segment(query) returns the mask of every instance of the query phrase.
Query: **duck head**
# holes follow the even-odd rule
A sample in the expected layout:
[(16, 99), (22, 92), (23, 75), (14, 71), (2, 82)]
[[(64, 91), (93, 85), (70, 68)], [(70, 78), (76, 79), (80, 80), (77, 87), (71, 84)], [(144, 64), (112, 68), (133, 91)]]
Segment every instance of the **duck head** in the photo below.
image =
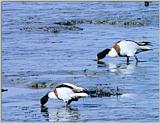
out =
[(110, 49), (106, 49), (97, 54), (97, 59), (95, 60), (99, 61), (99, 60), (104, 58), (110, 51)]
[(54, 92), (50, 92), (48, 93), (41, 98), (40, 101), (40, 105), (43, 106), (45, 106), (43, 105), (47, 103), (49, 98), (56, 99), (57, 99), (57, 98)]

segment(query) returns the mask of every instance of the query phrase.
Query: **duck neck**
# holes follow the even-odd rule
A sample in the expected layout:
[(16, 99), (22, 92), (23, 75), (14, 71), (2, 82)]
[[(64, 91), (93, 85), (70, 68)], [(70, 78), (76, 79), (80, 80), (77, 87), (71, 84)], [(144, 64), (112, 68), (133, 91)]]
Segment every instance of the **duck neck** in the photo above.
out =
[(108, 56), (113, 57), (119, 56), (118, 55), (118, 54), (114, 48), (113, 48), (109, 51)]
[(49, 92), (48, 97), (52, 99), (58, 99), (54, 92)]

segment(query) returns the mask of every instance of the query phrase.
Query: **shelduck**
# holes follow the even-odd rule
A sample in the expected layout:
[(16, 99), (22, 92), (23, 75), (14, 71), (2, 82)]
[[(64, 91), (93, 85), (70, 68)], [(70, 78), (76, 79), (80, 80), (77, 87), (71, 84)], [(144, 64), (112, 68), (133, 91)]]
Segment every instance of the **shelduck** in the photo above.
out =
[(153, 50), (147, 45), (150, 45), (150, 42), (144, 42), (146, 41), (138, 42), (131, 40), (122, 40), (117, 42), (116, 42), (111, 49), (106, 49), (97, 54), (97, 59), (95, 60), (99, 61), (99, 60), (104, 58), (107, 55), (111, 57), (126, 57), (127, 59), (127, 63), (129, 63), (129, 58), (132, 56), (134, 56), (136, 60), (136, 62), (140, 62), (139, 61), (136, 55), (136, 54), (146, 51)]
[(61, 84), (56, 87), (55, 88), (53, 91), (49, 92), (40, 99), (40, 103), (42, 107), (46, 102), (47, 104), (47, 102), (49, 98), (54, 99), (58, 99), (64, 101), (65, 105), (66, 106), (71, 105), (69, 104), (73, 101), (78, 101), (78, 99), (85, 97), (89, 96), (88, 95), (85, 91), (85, 89), (81, 87), (79, 87), (70, 83), (65, 83)]

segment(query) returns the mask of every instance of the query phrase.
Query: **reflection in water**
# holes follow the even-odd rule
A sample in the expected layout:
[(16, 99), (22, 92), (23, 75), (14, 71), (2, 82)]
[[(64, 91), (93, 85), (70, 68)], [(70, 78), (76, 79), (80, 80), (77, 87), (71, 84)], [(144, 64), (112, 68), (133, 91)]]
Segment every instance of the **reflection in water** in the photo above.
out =
[(80, 115), (77, 108), (74, 108), (70, 106), (68, 107), (62, 107), (55, 109), (49, 109), (49, 110), (48, 112), (48, 108), (43, 106), (42, 108), (41, 106), (41, 110), (42, 114), (46, 120), (47, 121), (77, 121), (79, 119)]
[(135, 69), (137, 65), (137, 63), (135, 64), (129, 64), (121, 63), (123, 64), (110, 63), (106, 64), (105, 62), (99, 61), (97, 63), (98, 67), (107, 67), (108, 68), (110, 72), (112, 72), (120, 74), (130, 74), (134, 73)]
[(49, 118), (48, 107), (42, 106), (41, 109), (42, 115), (45, 117), (46, 121), (49, 121)]

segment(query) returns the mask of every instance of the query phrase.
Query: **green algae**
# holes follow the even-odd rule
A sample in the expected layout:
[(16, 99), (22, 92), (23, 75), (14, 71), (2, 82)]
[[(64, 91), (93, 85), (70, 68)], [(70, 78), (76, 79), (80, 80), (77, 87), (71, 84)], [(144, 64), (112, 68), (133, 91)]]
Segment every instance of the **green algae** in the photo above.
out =
[(38, 89), (45, 88), (51, 88), (56, 87), (54, 86), (58, 83), (48, 82), (28, 82), (26, 85), (27, 87), (32, 88)]

